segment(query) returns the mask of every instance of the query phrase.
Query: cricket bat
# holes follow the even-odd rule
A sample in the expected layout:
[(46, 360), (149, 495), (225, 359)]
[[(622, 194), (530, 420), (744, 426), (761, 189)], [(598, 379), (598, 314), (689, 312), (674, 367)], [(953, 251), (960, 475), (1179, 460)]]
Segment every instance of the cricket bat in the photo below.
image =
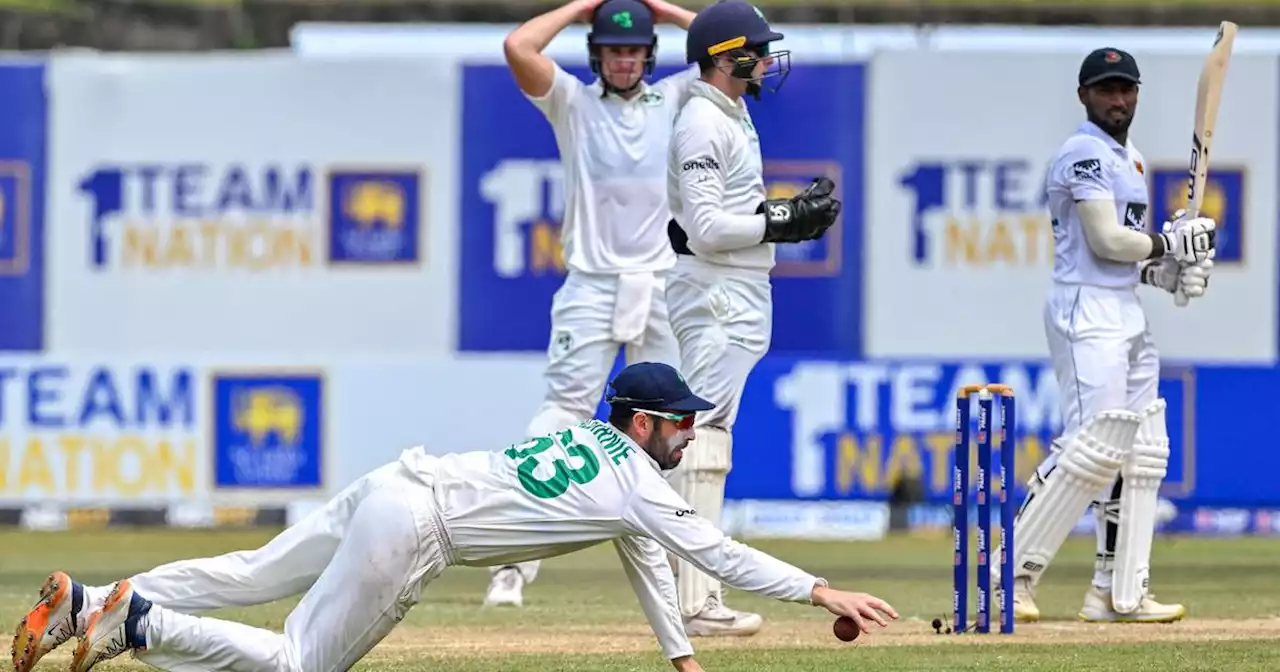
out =
[[(1189, 218), (1198, 216), (1202, 206), (1210, 160), (1210, 154), (1223, 86), (1238, 28), (1237, 24), (1227, 21), (1221, 23), (1212, 48), (1205, 61), (1198, 81), (1192, 146), (1188, 172), (1186, 215)], [(1175, 304), (1181, 307), (1188, 305), (1189, 298), (1179, 289), (1175, 296)]]

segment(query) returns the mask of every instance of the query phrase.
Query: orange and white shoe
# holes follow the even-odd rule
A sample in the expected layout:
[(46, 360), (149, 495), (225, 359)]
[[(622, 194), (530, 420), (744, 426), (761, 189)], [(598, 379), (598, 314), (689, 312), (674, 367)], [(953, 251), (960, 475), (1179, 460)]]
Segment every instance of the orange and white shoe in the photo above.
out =
[(85, 601), (85, 591), (83, 586), (72, 581), (65, 572), (55, 571), (45, 581), (40, 591), (39, 600), (22, 619), (17, 626), (11, 648), (12, 660), (15, 672), (29, 672), (42, 657), (79, 633), (78, 624), (84, 622), (79, 617)]
[(145, 618), (151, 607), (151, 602), (135, 593), (129, 581), (123, 580), (116, 583), (102, 607), (89, 615), (86, 627), (73, 656), (70, 672), (86, 672), (99, 663), (116, 657), (130, 650), (145, 650)]

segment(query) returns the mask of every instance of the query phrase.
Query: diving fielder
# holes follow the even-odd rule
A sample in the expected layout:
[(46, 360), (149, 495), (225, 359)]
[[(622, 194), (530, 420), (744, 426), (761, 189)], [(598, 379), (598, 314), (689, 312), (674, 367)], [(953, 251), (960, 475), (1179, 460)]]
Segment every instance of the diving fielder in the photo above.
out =
[[(741, 0), (721, 0), (699, 11), (687, 35), (687, 63), (696, 64), (701, 73), (676, 121), (671, 143), (667, 182), (672, 219), (668, 230), (677, 258), (665, 289), (672, 327), (680, 346), (681, 363), (693, 387), (716, 403), (716, 410), (698, 416), (698, 438), (686, 461), (672, 475), (676, 490), (704, 517), (716, 524), (721, 520), (726, 476), (731, 467), (731, 431), (747, 375), (770, 347), (772, 314), (770, 272), (774, 264), (774, 244), (819, 239), (840, 213), (840, 202), (832, 197), (834, 183), (822, 177), (795, 198), (766, 201), (759, 139), (743, 96), (759, 97), (764, 79), (774, 79), (776, 91), (789, 71), (789, 51), (770, 53), (770, 45), (784, 36), (772, 30), (759, 10)], [(679, 600), (691, 634), (753, 634), (762, 624), (761, 616), (725, 608), (719, 582), (685, 561), (677, 561)]]
[[(643, 79), (655, 66), (655, 20), (687, 28), (694, 14), (663, 0), (576, 0), (518, 26), (503, 43), (506, 58), (518, 87), (545, 116), (554, 130), (564, 170), (565, 210), (561, 235), (567, 276), (552, 302), (545, 398), (526, 430), (530, 437), (558, 430), (593, 416), (620, 346), (625, 345), (627, 359), (678, 363), (678, 347), (671, 332), (664, 295), (665, 276), (675, 260), (664, 235), (668, 214), (665, 187), (665, 159), (677, 104), (697, 74), (692, 68), (649, 85)], [(587, 43), (592, 71), (599, 77), (588, 86), (541, 53), (557, 34), (577, 19), (592, 23)], [(522, 606), (524, 584), (535, 579), (539, 564), (535, 561), (495, 568), (484, 604)]]
[[(69, 669), (82, 672), (129, 650), (148, 665), (167, 670), (234, 670), (238, 672), (344, 672), (360, 660), (416, 605), (424, 588), (452, 565), (488, 566), (553, 557), (612, 540), (644, 612), (674, 668), (686, 672), (700, 670), (681, 622), (672, 576), (664, 548), (736, 587), (783, 600), (813, 604), (854, 619), (862, 630), (898, 617), (891, 606), (872, 596), (835, 590), (823, 579), (727, 538), (709, 521), (696, 515), (659, 473), (678, 464), (694, 434), (694, 416), (715, 406), (693, 394), (673, 367), (642, 362), (628, 367), (614, 379), (609, 423), (590, 420), (500, 451), (431, 456), (420, 446), (405, 451), (399, 459), (360, 478), (329, 503), (256, 550), (167, 564), (107, 588), (89, 588), (56, 571), (46, 582), (39, 601), (18, 626), (13, 649), (15, 672), (29, 672), (41, 657), (71, 637), (81, 637)], [(190, 614), (215, 608), (266, 603), (306, 591), (285, 622), (283, 634), (238, 623)]]
[(1138, 102), (1139, 70), (1131, 54), (1106, 47), (1088, 54), (1079, 71), (1078, 96), (1088, 117), (1055, 155), (1045, 182), (1055, 238), (1053, 282), (1044, 313), (1047, 340), (1061, 395), (1064, 429), (1051, 454), (1034, 474), (1015, 528), (1015, 617), (1026, 622), (1039, 619), (1032, 589), (1079, 518), (1093, 501), (1098, 528), (1095, 574), (1078, 616), (1085, 621), (1169, 622), (1184, 618), (1183, 605), (1158, 603), (1148, 593), (1150, 555), (1160, 486), (1166, 472), (1169, 450), (1164, 400), (1158, 397), (1159, 359), (1136, 288), (1139, 283), (1154, 285), (1172, 294), (1180, 288), (1190, 297), (1203, 297), (1212, 266), (1215, 222), (1207, 218), (1182, 219), (1181, 212), (1158, 233), (1147, 233), (1148, 191), (1143, 157), (1127, 135)]

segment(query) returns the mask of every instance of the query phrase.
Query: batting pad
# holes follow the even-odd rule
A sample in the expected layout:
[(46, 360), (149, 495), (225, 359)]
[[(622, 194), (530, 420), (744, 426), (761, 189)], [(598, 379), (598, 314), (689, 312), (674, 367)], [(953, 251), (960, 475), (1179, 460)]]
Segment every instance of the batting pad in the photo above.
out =
[(1017, 520), (1014, 538), (1015, 574), (1037, 581), (1077, 522), (1096, 497), (1099, 490), (1113, 482), (1134, 442), (1141, 420), (1138, 414), (1122, 410), (1100, 412), (1074, 434), (1061, 440), (1063, 447), (1054, 469), (1044, 477), (1043, 483), (1029, 493)]
[(1151, 549), (1159, 500), (1159, 489), (1166, 474), (1170, 451), (1165, 418), (1166, 402), (1158, 398), (1141, 412), (1141, 422), (1133, 447), (1122, 466), (1123, 485), (1120, 498), (1119, 523), (1114, 564), (1112, 594), (1113, 608), (1119, 613), (1131, 613), (1139, 607), (1148, 590)]
[[(688, 445), (681, 463), (673, 475), (673, 485), (682, 498), (696, 511), (697, 515), (719, 527), (723, 507), (725, 483), (730, 464), (731, 434), (719, 428), (698, 428), (695, 440)], [(680, 609), (686, 618), (696, 616), (702, 609), (708, 597), (719, 592), (719, 582), (678, 557), (674, 565)]]

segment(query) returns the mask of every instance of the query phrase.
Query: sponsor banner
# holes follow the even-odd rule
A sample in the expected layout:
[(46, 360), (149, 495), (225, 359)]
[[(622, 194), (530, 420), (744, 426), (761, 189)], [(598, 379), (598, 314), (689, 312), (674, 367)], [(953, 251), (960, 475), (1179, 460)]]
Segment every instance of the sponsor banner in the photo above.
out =
[(721, 515), (720, 528), (731, 536), (759, 538), (856, 541), (872, 541), (884, 538), (889, 529), (889, 507), (885, 503), (844, 501), (812, 502), (749, 500), (727, 500)]
[(214, 367), (188, 363), (73, 361), (50, 359), (5, 359), (0, 366), (0, 502), (31, 501), (64, 505), (82, 505), (240, 499), (275, 501), (301, 495), (325, 494), (331, 472), (324, 372), (250, 367)]
[(281, 350), (444, 352), (452, 345), (451, 236), (455, 107), (438, 103), (456, 90), (456, 68), (443, 62), (367, 59), (351, 62), (305, 61), (288, 56), (207, 55), (197, 59), (91, 54), (56, 55), (50, 65), (53, 174), (49, 186), (51, 213), (61, 223), (51, 231), (51, 347), (96, 352)]
[[(735, 428), (734, 467), (727, 481), (726, 496), (739, 499), (804, 500), (888, 499), (904, 477), (919, 481), (922, 501), (942, 504), (950, 501), (955, 427), (956, 390), (966, 384), (998, 381), (1012, 386), (1017, 397), (1015, 498), (1022, 498), (1029, 475), (1048, 453), (1052, 439), (1060, 433), (1059, 391), (1051, 369), (1042, 362), (830, 361), (767, 357), (756, 367), (747, 386)], [(1274, 506), (1280, 503), (1280, 486), (1273, 479), (1251, 476), (1280, 470), (1280, 458), (1265, 438), (1274, 431), (1265, 421), (1271, 416), (1270, 401), (1280, 394), (1280, 370), (1273, 368), (1165, 368), (1158, 388), (1168, 404), (1166, 414), (1172, 452), (1161, 494), (1180, 506)], [(976, 407), (971, 430), (971, 476), (976, 479)], [(999, 464), (1000, 445), (997, 439), (993, 464)], [(992, 483), (999, 484), (998, 469)]]
[[(1039, 358), (1047, 354), (1041, 315), (1053, 264), (1053, 234), (1044, 204), (1042, 185), (1050, 158), (1084, 118), (1074, 85), (1081, 55), (1075, 52), (1018, 54), (984, 52), (882, 51), (871, 61), (869, 156), (867, 218), (876, 225), (867, 227), (866, 355), (870, 357)], [(1232, 61), (1215, 135), (1204, 212), (1218, 221), (1219, 251), (1209, 295), (1180, 310), (1163, 290), (1140, 288), (1153, 332), (1164, 357), (1174, 360), (1273, 363), (1276, 357), (1276, 219), (1277, 109), (1275, 97), (1253, 95), (1276, 88), (1276, 58), (1243, 54)], [(1204, 55), (1160, 55), (1142, 58), (1143, 84), (1131, 139), (1147, 160), (1139, 168), (1148, 178), (1152, 200), (1145, 226), (1156, 227), (1184, 202), (1196, 83)], [(968, 85), (973, 71), (986, 73), (1000, 81), (1019, 82), (1019, 95), (995, 105), (979, 89)]]
[(47, 101), (44, 82), (46, 68), (43, 60), (7, 59), (0, 61), (0, 89), (5, 91), (5, 103), (0, 106), (0, 351), (40, 352), (44, 347), (44, 241), (46, 125)]
[[(458, 348), (463, 351), (545, 351), (549, 340), (551, 299), (565, 276), (558, 232), (564, 208), (563, 173), (553, 133), (544, 116), (521, 94), (504, 65), (468, 65), (463, 67), (462, 162), (459, 200), (461, 249), (458, 306)], [(861, 351), (861, 273), (863, 136), (863, 65), (804, 65), (793, 70), (781, 91), (751, 102), (752, 118), (761, 138), (767, 186), (772, 198), (792, 195), (820, 175), (833, 177), (845, 204), (841, 220), (822, 241), (779, 246), (774, 276), (774, 311), (773, 350), (829, 353)], [(590, 70), (573, 66), (567, 71), (589, 82)], [(666, 76), (683, 68), (657, 67), (656, 77)]]
[[(179, 502), (196, 506), (275, 506), (326, 497), (417, 444), (434, 454), (479, 450), (496, 451), (521, 440), (543, 392), (541, 355), (391, 359), (376, 362), (355, 358), (324, 363), (325, 367), (283, 353), (254, 360), (210, 359), (133, 361), (18, 357), (0, 358), (0, 505), (134, 508)], [(956, 387), (996, 379), (1013, 386), (1017, 401), (1015, 498), (1059, 431), (1059, 394), (1051, 373), (1042, 363), (818, 360), (771, 356), (761, 361), (749, 379), (735, 429), (734, 463), (725, 492), (729, 499), (767, 502), (740, 514), (766, 528), (785, 517), (861, 528), (866, 510), (833, 505), (858, 501), (932, 504), (944, 509), (949, 501)], [(1165, 370), (1159, 387), (1166, 401), (1172, 455), (1162, 493), (1181, 513), (1197, 508), (1280, 508), (1280, 485), (1266, 475), (1280, 472), (1280, 454), (1270, 448), (1272, 400), (1280, 397), (1280, 368), (1202, 367)], [(770, 510), (779, 502), (826, 503), (820, 506)], [(918, 488), (894, 489), (905, 478), (918, 479)]]

